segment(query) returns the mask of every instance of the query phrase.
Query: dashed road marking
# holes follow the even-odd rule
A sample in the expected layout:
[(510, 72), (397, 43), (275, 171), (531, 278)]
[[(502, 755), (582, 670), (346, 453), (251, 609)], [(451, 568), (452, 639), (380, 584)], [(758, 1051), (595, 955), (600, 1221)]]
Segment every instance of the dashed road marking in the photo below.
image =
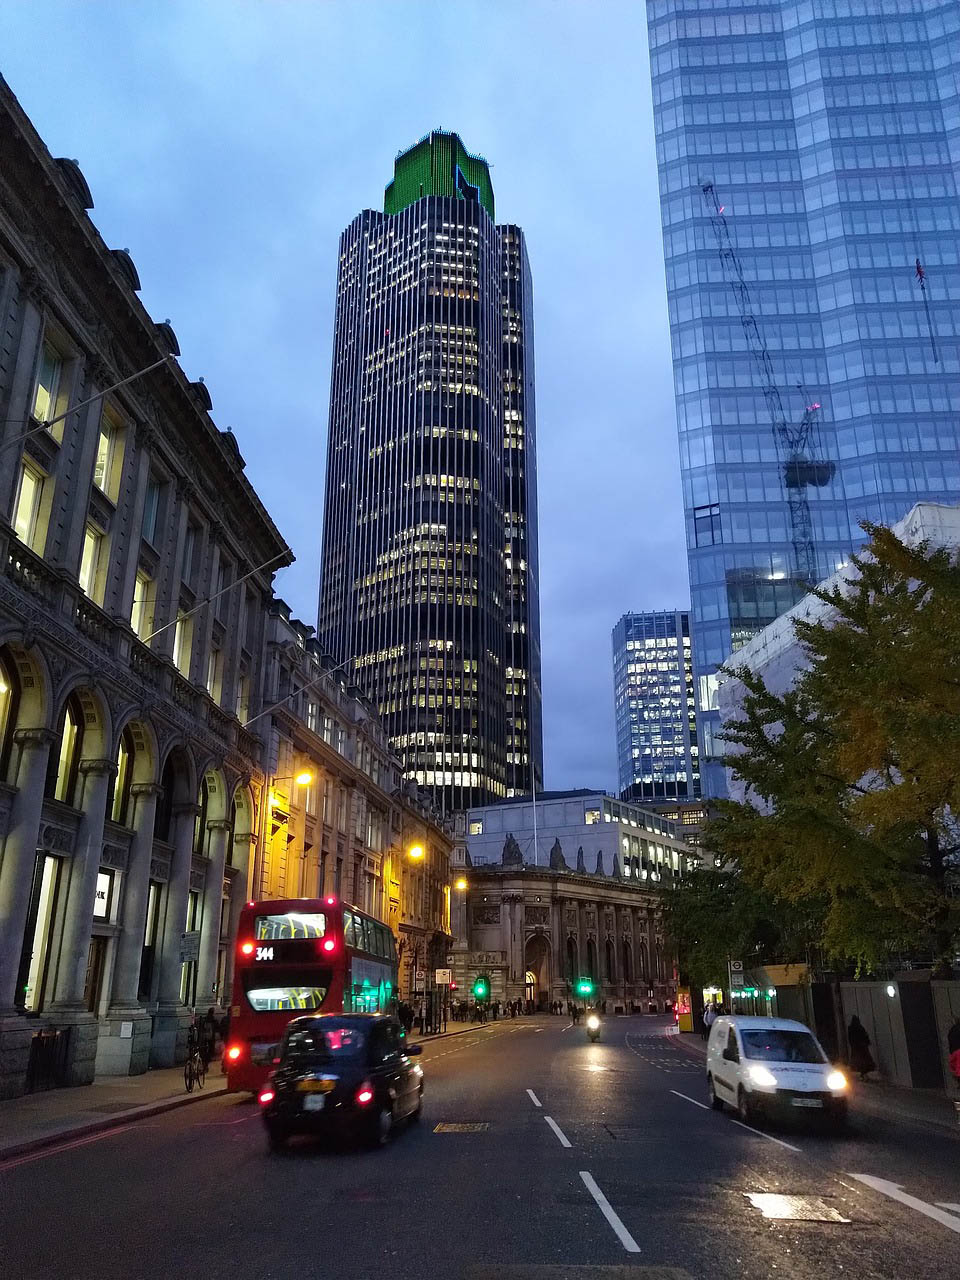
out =
[(588, 1190), (626, 1251), (632, 1253), (640, 1253), (640, 1248), (591, 1175), (588, 1171), (580, 1171), (580, 1176)]
[(542, 1104), (538, 1098), (534, 1091), (528, 1088), (526, 1091), (531, 1100), (536, 1107), (540, 1108)]
[(566, 1148), (571, 1148), (572, 1145), (557, 1123), (549, 1116), (545, 1116), (544, 1118), (549, 1127), (553, 1130), (562, 1145)]
[(670, 1092), (676, 1096), (685, 1100), (702, 1109), (709, 1110), (711, 1109), (707, 1105), (688, 1096), (676, 1090), (671, 1089)]

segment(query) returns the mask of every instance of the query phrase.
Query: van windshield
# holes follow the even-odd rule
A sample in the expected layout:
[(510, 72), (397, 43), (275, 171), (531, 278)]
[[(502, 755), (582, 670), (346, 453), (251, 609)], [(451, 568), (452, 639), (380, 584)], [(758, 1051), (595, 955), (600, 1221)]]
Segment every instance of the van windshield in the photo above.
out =
[(827, 1060), (815, 1038), (807, 1031), (783, 1029), (741, 1030), (745, 1056), (751, 1059), (770, 1062), (791, 1063), (823, 1063)]

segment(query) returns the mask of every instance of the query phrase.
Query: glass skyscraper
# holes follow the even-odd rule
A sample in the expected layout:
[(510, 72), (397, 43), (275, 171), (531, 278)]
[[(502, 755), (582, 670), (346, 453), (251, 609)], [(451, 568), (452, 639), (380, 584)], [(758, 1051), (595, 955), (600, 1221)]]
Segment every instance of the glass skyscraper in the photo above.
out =
[(718, 794), (723, 770), (709, 764), (717, 722), (714, 699), (716, 666), (842, 562), (864, 538), (858, 521), (894, 522), (918, 500), (960, 501), (960, 384), (957, 337), (960, 320), (960, 201), (960, 4), (938, 0), (647, 0), (662, 216), (691, 589), (694, 661), (702, 714), (705, 794)]
[(523, 234), (516, 225), (497, 226), (488, 164), (467, 152), (457, 134), (433, 132), (397, 158), (381, 211), (360, 213), (341, 236), (332, 374), (318, 636), (339, 662), (350, 662), (356, 681), (376, 705), (407, 775), (429, 790), (446, 813), (542, 787), (542, 769), (532, 285)]
[(689, 619), (688, 613), (661, 611), (625, 614), (614, 627), (612, 636), (619, 786), (621, 797), (635, 802), (698, 798), (701, 792)]

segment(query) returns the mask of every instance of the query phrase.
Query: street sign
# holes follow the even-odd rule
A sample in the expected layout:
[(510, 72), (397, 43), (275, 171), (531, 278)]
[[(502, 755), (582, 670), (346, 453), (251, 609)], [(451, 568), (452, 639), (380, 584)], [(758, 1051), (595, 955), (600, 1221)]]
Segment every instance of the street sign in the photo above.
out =
[(437, 986), (449, 986), (452, 980), (452, 971), (448, 968), (438, 968), (435, 972), (435, 982)]
[(180, 942), (180, 962), (197, 962), (199, 958), (200, 940), (200, 930), (182, 932)]
[(730, 984), (731, 988), (742, 988), (744, 984), (743, 960), (730, 960)]

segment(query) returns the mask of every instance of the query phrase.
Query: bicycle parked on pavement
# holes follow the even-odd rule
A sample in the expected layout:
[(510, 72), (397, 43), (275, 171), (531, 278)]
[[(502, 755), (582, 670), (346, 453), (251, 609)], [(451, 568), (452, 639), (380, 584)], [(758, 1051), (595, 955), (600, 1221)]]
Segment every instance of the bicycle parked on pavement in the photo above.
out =
[(188, 1031), (187, 1058), (184, 1067), (184, 1083), (188, 1093), (193, 1091), (194, 1085), (202, 1089), (205, 1083), (206, 1065), (200, 1050), (200, 1043), (198, 1030), (195, 1026), (191, 1026)]

